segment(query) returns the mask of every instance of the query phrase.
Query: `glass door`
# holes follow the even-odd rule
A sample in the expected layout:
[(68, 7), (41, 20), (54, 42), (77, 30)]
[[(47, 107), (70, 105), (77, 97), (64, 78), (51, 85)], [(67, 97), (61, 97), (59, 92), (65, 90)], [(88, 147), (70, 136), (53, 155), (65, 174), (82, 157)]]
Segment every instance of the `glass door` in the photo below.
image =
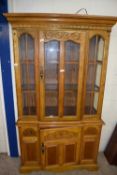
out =
[(104, 56), (105, 39), (100, 35), (93, 35), (92, 37), (91, 35), (89, 42), (89, 46), (88, 61), (87, 66), (86, 81), (84, 106), (84, 112), (85, 116), (93, 116), (97, 115), (99, 111), (98, 112), (99, 98), (99, 94), (101, 94), (101, 90), (103, 87), (102, 88), (101, 83), (103, 83), (103, 80), (101, 80), (102, 74), (102, 68), (104, 61), (105, 54)]
[(14, 36), (15, 46), (17, 48), (14, 48), (15, 52), (15, 62), (16, 68), (15, 66), (17, 86), (18, 102), (19, 117), (21, 117), (29, 119), (30, 117), (35, 118), (40, 115), (37, 107), (38, 106), (39, 94), (39, 90), (38, 92), (39, 85), (37, 79), (37, 70), (36, 65), (38, 65), (38, 58), (37, 60), (38, 55), (36, 47), (37, 45), (37, 35), (36, 31), (20, 31), (17, 33), (18, 37)]
[[(41, 101), (40, 103), (42, 104), (41, 109), (41, 114), (42, 118), (47, 119), (61, 120), (64, 119), (77, 119), (80, 114), (82, 83), (84, 55), (84, 35), (80, 33), (76, 32), (60, 32), (50, 31), (46, 31), (44, 32), (40, 32), (40, 85)], [(81, 68), (81, 71), (78, 70)]]
[(51, 34), (51, 32), (46, 31), (44, 32), (40, 32), (40, 54), (40, 91), (41, 95), (40, 99), (41, 115), (41, 119), (53, 119), (58, 118), (59, 114), (59, 77), (60, 59), (60, 42), (56, 37), (52, 37)]

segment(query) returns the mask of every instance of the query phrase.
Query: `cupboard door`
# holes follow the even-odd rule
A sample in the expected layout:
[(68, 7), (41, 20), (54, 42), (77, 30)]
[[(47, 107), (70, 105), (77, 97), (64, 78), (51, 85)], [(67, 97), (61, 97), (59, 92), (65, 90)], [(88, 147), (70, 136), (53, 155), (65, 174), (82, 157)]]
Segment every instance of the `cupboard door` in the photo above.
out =
[(84, 58), (84, 43), (85, 33), (81, 32), (77, 32), (69, 31), (71, 32), (57, 31), (46, 31), (44, 32), (40, 32), (40, 59), (41, 57), (40, 64), (40, 89), (41, 97), (40, 101), (41, 107), (41, 115), (42, 119), (52, 119), (56, 120), (69, 119), (76, 119), (80, 117), (81, 108), (82, 88), (83, 84)]
[(86, 66), (86, 79), (85, 86), (84, 107), (84, 111), (85, 117), (91, 116), (90, 117), (98, 115), (101, 113), (101, 109), (103, 96), (104, 87), (105, 79), (106, 68), (107, 60), (108, 39), (108, 35), (106, 33), (102, 32), (96, 33), (95, 35), (95, 32), (90, 32), (89, 35), (89, 41), (88, 54), (88, 58)]
[(82, 164), (89, 163), (87, 164), (96, 163), (97, 159), (96, 161), (98, 151), (99, 141), (100, 133), (100, 129), (98, 125), (98, 127), (94, 127), (91, 126), (87, 127), (86, 127), (83, 132), (82, 140), (81, 155), (81, 162)]
[(59, 143), (52, 141), (53, 142), (48, 143), (50, 142), (45, 142), (44, 145), (44, 150), (45, 148), (44, 152), (45, 150), (44, 154), (43, 152), (41, 153), (45, 155), (41, 155), (44, 156), (43, 161), (44, 161), (43, 164), (43, 168), (47, 169), (50, 168), (59, 167), (60, 157), (60, 147)]
[(50, 169), (54, 167), (56, 168), (60, 167), (62, 168), (71, 165), (75, 165), (79, 163), (79, 157), (80, 145), (80, 129), (76, 128), (63, 128), (59, 129), (47, 129), (41, 130), (41, 149), (42, 165), (44, 169)]
[(36, 107), (39, 106), (39, 85), (38, 78), (37, 73), (38, 75), (38, 70), (36, 66), (38, 66), (38, 55), (37, 46), (38, 42), (37, 36), (38, 36), (36, 31), (27, 31), (29, 30), (20, 31), (20, 30), (16, 33), (14, 33), (14, 41), (15, 61), (15, 67), (17, 87), (18, 105), (19, 114), (19, 118), (24, 117), (29, 119), (31, 117), (35, 118), (38, 114), (39, 117), (39, 108)]
[(82, 154), (81, 163), (96, 163), (97, 149), (97, 137), (86, 137), (83, 139), (82, 150)]
[(24, 128), (26, 127), (22, 127), (21, 129), (20, 127), (20, 135), (21, 147), (21, 151), (22, 155), (21, 153), (22, 165), (25, 166), (39, 166), (40, 164), (39, 146), (38, 133), (38, 132), (37, 128), (33, 127), (35, 128), (28, 127)]

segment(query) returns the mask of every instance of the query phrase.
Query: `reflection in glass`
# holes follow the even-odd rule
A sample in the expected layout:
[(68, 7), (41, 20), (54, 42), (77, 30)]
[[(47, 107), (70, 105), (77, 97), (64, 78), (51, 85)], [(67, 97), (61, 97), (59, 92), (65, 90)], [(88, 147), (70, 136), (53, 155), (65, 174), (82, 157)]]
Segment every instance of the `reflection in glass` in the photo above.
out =
[(78, 80), (78, 68), (80, 48), (80, 45), (72, 41), (66, 41), (65, 44), (65, 77), (64, 94), (64, 115), (68, 115), (66, 116), (73, 115), (71, 116), (76, 115), (77, 96)]
[(90, 39), (89, 48), (88, 66), (87, 74), (86, 85), (85, 105), (85, 114), (95, 114), (97, 113), (98, 101), (100, 87), (100, 83), (101, 73), (103, 59), (104, 51), (104, 41), (102, 37), (98, 35), (96, 36), (95, 36)]
[(44, 50), (45, 56), (45, 115), (48, 116), (57, 116), (58, 114), (58, 78), (59, 62), (59, 55), (60, 45), (59, 41), (53, 40), (52, 41), (46, 42), (44, 46), (45, 52)]
[(31, 35), (25, 33), (21, 35), (19, 39), (19, 53), (20, 61), (21, 79), (21, 88), (22, 92), (23, 110), (23, 114), (26, 115), (32, 115), (36, 114), (36, 107), (35, 90), (35, 83), (34, 66), (34, 40)]

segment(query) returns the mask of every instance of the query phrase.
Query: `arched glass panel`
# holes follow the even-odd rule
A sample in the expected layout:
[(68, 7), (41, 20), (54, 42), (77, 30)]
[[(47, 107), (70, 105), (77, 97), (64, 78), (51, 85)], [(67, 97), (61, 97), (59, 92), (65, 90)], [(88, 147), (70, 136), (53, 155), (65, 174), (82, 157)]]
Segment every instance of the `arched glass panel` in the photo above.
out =
[(79, 65), (80, 49), (80, 44), (74, 42), (69, 40), (65, 42), (65, 73), (65, 77), (64, 94), (64, 115), (69, 116), (69, 115), (72, 116), (76, 115), (77, 96), (78, 86), (78, 77)]
[(101, 71), (102, 67), (104, 51), (104, 40), (101, 36), (97, 35), (95, 36), (94, 36), (90, 39), (89, 46), (88, 63), (87, 75), (86, 80), (86, 85), (85, 108), (85, 114), (96, 114), (97, 112), (98, 102), (100, 86)]
[(60, 42), (55, 40), (50, 40), (52, 41), (45, 42), (44, 46), (45, 62), (45, 115), (50, 117), (53, 116), (57, 116), (58, 114), (58, 95), (59, 97), (58, 90), (58, 81), (59, 71), (60, 47)]
[(22, 92), (23, 110), (23, 114), (26, 115), (32, 115), (36, 114), (36, 108), (35, 91), (35, 78), (34, 61), (34, 40), (31, 35), (25, 33), (21, 35), (19, 39), (19, 57), (20, 61), (21, 79), (21, 88)]

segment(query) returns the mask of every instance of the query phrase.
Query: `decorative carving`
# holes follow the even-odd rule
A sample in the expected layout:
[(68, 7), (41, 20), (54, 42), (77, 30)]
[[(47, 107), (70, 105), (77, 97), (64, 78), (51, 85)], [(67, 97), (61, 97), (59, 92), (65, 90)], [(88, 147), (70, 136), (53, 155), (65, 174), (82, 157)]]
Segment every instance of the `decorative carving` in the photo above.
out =
[(36, 136), (36, 134), (35, 130), (31, 128), (27, 128), (27, 129), (23, 131), (23, 136)]
[(64, 130), (60, 130), (62, 131), (58, 131), (51, 133), (47, 134), (44, 138), (44, 140), (50, 140), (63, 139), (67, 139), (71, 138), (78, 137), (79, 133), (77, 132), (68, 131)]
[(47, 31), (43, 32), (44, 41), (45, 40), (55, 39), (60, 40), (74, 40), (78, 41), (80, 38), (80, 33), (76, 32), (67, 32), (53, 31)]

